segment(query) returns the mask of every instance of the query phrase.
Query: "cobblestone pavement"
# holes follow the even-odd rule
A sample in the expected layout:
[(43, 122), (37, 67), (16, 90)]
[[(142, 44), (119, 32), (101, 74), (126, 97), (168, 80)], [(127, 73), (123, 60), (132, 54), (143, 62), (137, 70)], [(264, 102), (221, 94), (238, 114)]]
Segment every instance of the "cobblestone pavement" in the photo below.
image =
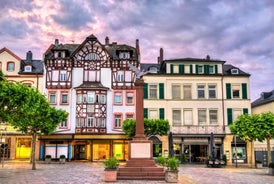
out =
[[(100, 184), (104, 183), (104, 168), (102, 163), (94, 162), (68, 162), (65, 164), (51, 163), (53, 164), (45, 164), (42, 162), (37, 162), (37, 170), (31, 170), (31, 164), (25, 161), (4, 162), (0, 166), (0, 184)], [(232, 167), (216, 168), (208, 168), (203, 165), (180, 165), (179, 178), (179, 183), (190, 184), (274, 184), (274, 177), (267, 174), (268, 169), (266, 168), (261, 169), (249, 168), (236, 168)], [(121, 184), (150, 184), (167, 183), (164, 181), (155, 181), (133, 180), (120, 180), (114, 183)], [(106, 183), (112, 183), (111, 181)]]

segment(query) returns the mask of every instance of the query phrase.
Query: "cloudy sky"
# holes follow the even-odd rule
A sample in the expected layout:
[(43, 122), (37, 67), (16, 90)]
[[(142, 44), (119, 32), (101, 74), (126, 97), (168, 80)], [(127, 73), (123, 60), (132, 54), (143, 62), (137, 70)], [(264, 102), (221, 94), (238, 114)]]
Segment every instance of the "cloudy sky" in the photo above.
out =
[(198, 58), (205, 58), (207, 54), (213, 59), (223, 60), (251, 74), (250, 80), (251, 86), (251, 101), (258, 99), (262, 91), (269, 91), (274, 90), (274, 1), (270, 0), (147, 0), (28, 0), (0, 0), (0, 49), (6, 47), (23, 59), (26, 57), (26, 52), (31, 50), (35, 59), (42, 59), (43, 54), (50, 45), (57, 37), (61, 43), (82, 43), (87, 36), (94, 34), (103, 44), (106, 36), (110, 37), (110, 41), (135, 46), (135, 40), (139, 39), (141, 51), (141, 63), (156, 63), (160, 48), (164, 48), (164, 59), (191, 57)]

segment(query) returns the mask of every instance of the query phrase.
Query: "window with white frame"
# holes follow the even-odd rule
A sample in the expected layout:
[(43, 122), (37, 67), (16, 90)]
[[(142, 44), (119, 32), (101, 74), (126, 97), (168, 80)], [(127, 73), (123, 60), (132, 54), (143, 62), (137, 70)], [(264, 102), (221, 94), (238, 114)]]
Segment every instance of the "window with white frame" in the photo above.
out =
[(62, 92), (61, 95), (61, 103), (63, 104), (67, 104), (68, 102), (68, 93), (66, 92)]
[(198, 91), (198, 99), (202, 99), (205, 98), (205, 85), (201, 84), (199, 84), (197, 88), (198, 88), (197, 93)]
[(209, 121), (210, 125), (217, 125), (218, 123), (218, 111), (215, 109), (209, 109)]
[(214, 74), (215, 73), (214, 68), (215, 67), (210, 65), (209, 68), (209, 74)]
[(210, 98), (215, 99), (216, 97), (216, 85), (212, 84), (211, 84), (209, 85), (208, 86), (208, 91), (209, 95), (208, 93), (209, 97)]
[(149, 99), (157, 99), (158, 98), (157, 91), (157, 84), (149, 84)]
[(115, 102), (113, 103), (118, 104), (122, 104), (122, 93), (120, 92), (116, 92), (115, 95), (115, 100), (114, 98)]
[(203, 72), (203, 66), (200, 66), (199, 64), (198, 69), (198, 74), (202, 74)]
[(206, 125), (206, 121), (207, 117), (206, 113), (206, 109), (198, 109), (198, 125)]
[(124, 72), (123, 71), (119, 71), (117, 75), (117, 81), (119, 82), (123, 82), (124, 80)]
[(105, 104), (106, 102), (106, 95), (100, 95), (100, 104)]
[(62, 121), (60, 125), (61, 128), (67, 127), (67, 121)]
[(133, 93), (132, 92), (128, 92), (127, 94), (126, 92), (127, 99), (126, 97), (127, 101), (127, 104), (133, 104)]
[(173, 118), (172, 122), (173, 120), (173, 125), (181, 125), (181, 110), (179, 109), (176, 109), (172, 110), (172, 120)]
[(179, 84), (172, 84), (172, 99), (181, 99), (181, 85)]
[(232, 85), (232, 91), (233, 99), (239, 99), (240, 97), (240, 85)]
[(184, 112), (184, 117), (183, 115), (184, 119), (184, 124), (187, 125), (192, 125), (193, 123), (193, 116), (192, 109), (184, 109), (183, 114)]
[(31, 66), (29, 65), (27, 66), (25, 66), (24, 71), (27, 72), (31, 72)]
[(14, 71), (15, 70), (15, 66), (14, 62), (8, 62), (7, 65), (7, 71), (10, 72)]
[(87, 127), (94, 127), (94, 115), (92, 114), (88, 114), (87, 121)]
[(94, 105), (87, 105), (87, 112), (94, 112)]
[(149, 109), (149, 119), (159, 119), (158, 109)]
[(76, 127), (81, 127), (81, 120), (82, 119), (78, 118), (76, 120)]
[(134, 116), (132, 115), (134, 114), (126, 114), (126, 119), (128, 120), (132, 120)]
[(56, 92), (50, 92), (49, 94), (49, 98), (50, 104), (56, 104)]
[(104, 118), (100, 118), (100, 127), (104, 128), (106, 125), (106, 119)]
[(60, 81), (66, 81), (66, 71), (60, 71)]
[(91, 91), (90, 90), (87, 94), (88, 99), (88, 103), (94, 103), (95, 99), (95, 92)]
[(116, 114), (115, 117), (115, 121), (114, 128), (121, 128), (122, 119), (122, 115), (120, 114)]
[(241, 114), (242, 116), (242, 109), (233, 109), (233, 114), (232, 112), (233, 116), (233, 121), (235, 121)]
[(191, 85), (183, 85), (183, 87), (184, 99), (192, 99), (192, 96)]

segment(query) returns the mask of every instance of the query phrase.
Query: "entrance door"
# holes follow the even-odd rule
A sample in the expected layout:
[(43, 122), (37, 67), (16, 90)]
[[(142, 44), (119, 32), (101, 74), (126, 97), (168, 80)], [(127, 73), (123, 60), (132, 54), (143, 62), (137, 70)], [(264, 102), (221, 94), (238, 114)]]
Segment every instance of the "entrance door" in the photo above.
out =
[(75, 152), (76, 160), (85, 160), (86, 158), (86, 152), (85, 145), (76, 145)]

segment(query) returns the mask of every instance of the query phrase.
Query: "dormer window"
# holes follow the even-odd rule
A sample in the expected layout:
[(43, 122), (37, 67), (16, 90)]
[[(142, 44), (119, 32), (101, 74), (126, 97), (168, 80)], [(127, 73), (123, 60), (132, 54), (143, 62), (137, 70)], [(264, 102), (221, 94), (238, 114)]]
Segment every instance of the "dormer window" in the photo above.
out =
[(120, 52), (119, 55), (120, 60), (121, 59), (125, 59), (130, 58), (130, 56), (129, 52)]
[(29, 66), (25, 66), (24, 71), (27, 72), (31, 72), (32, 71), (32, 67), (28, 65)]
[(150, 73), (157, 73), (157, 67), (150, 67), (149, 69)]
[(238, 69), (237, 68), (233, 68), (232, 70), (231, 68), (231, 74), (235, 74), (234, 75), (239, 73)]

